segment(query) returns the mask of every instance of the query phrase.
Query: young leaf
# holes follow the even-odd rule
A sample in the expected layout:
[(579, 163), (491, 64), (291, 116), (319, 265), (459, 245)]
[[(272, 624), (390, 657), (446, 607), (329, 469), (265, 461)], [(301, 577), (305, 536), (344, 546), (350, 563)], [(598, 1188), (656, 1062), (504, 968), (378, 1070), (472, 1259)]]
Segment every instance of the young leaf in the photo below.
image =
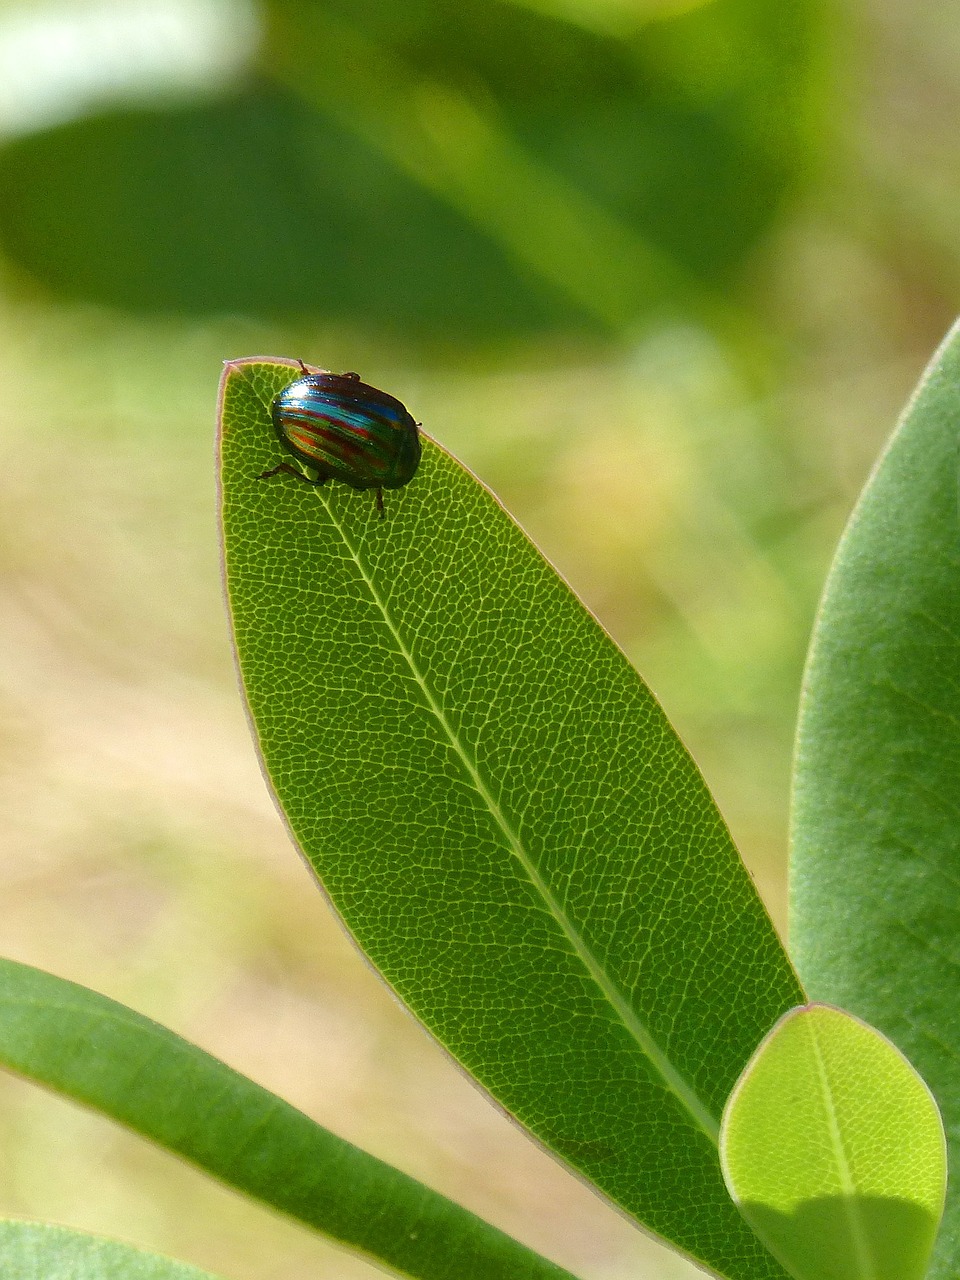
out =
[[(936, 354), (851, 518), (831, 569), (814, 636), (804, 689), (796, 762), (792, 866), (792, 936), (799, 969), (812, 996), (846, 1007), (886, 1033), (922, 1072), (943, 1111), (953, 1161), (960, 1157), (960, 982), (956, 979), (960, 931), (960, 812), (957, 801), (960, 760), (960, 525), (958, 521), (958, 442), (960, 438), (960, 328), (955, 328)], [(960, 1186), (952, 1185), (931, 1275), (953, 1278), (960, 1263)]]
[(716, 1146), (722, 1104), (759, 1039), (800, 996), (798, 984), (701, 777), (651, 694), (617, 649), (489, 493), (429, 438), (419, 472), (407, 487), (386, 494), (386, 519), (378, 520), (372, 495), (333, 482), (315, 489), (287, 477), (256, 478), (283, 457), (270, 422), (270, 398), (297, 373), (293, 363), (263, 359), (229, 362), (221, 388), (222, 494), (226, 577), (240, 667), (267, 772), (295, 838), (352, 934), (391, 986), (459, 1062), (538, 1138), (635, 1218), (721, 1274), (744, 1280), (782, 1274), (737, 1214), (723, 1187)]
[(946, 1180), (945, 1140), (937, 1106), (925, 1084), (894, 1045), (870, 1027), (840, 1010), (816, 1004), (789, 1012), (761, 1044), (726, 1105), (721, 1134), (721, 1158), (728, 1189), (746, 1219), (796, 1280), (923, 1280), (943, 1206)]
[(216, 1280), (211, 1274), (180, 1262), (142, 1251), (122, 1243), (53, 1225), (0, 1220), (0, 1272), (5, 1280)]
[(415, 1180), (325, 1130), (296, 1109), (169, 1030), (97, 993), (24, 965), (0, 959), (0, 1064), (109, 1116), (243, 1192), (361, 1252), (398, 1273), (422, 1280), (573, 1280), (570, 1274)]

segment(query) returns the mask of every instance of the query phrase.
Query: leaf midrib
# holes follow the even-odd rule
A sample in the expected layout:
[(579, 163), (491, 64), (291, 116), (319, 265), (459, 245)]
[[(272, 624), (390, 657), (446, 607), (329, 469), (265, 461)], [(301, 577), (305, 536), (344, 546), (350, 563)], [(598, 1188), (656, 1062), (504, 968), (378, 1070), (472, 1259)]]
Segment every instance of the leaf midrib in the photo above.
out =
[(822, 1054), (815, 1023), (809, 1022), (808, 1026), (809, 1038), (817, 1072), (820, 1089), (832, 1147), (836, 1161), (841, 1188), (844, 1213), (848, 1223), (858, 1262), (859, 1273), (863, 1280), (878, 1280), (864, 1222), (857, 1203), (857, 1190), (837, 1116), (827, 1066)]
[(545, 904), (571, 949), (663, 1082), (714, 1146), (718, 1146), (719, 1122), (680, 1074), (603, 967), (580, 932), (565, 913), (492, 793), (484, 782), (476, 763), (450, 722), (402, 635), (363, 560), (358, 547), (336, 517), (326, 496), (317, 490), (315, 495), (323, 504), (332, 523), (350, 554), (374, 604), (378, 608), (400, 654), (420, 688), (428, 709), (432, 713), (461, 763), (472, 785), (503, 834), (508, 848)]

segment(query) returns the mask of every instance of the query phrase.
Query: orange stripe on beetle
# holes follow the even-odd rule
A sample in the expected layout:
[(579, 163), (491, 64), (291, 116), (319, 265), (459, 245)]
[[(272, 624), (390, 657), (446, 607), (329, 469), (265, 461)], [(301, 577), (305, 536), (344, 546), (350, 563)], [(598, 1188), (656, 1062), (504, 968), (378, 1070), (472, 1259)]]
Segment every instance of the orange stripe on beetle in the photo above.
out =
[(315, 480), (283, 462), (258, 477), (264, 479), (283, 473), (316, 486), (336, 479), (358, 490), (377, 489), (377, 507), (383, 517), (382, 489), (401, 488), (413, 478), (422, 456), (418, 425), (399, 400), (361, 380), (358, 374), (309, 373), (301, 361), (302, 375), (283, 388), (273, 399), (270, 412), (279, 443), (302, 464), (316, 472)]

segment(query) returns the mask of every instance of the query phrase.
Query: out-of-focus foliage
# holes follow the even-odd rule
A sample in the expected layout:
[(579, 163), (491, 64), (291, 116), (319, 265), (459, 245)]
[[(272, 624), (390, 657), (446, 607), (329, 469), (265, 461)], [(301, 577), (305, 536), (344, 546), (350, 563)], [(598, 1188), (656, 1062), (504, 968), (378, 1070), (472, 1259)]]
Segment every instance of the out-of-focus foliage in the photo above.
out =
[(217, 1280), (212, 1275), (161, 1257), (136, 1250), (124, 1244), (64, 1230), (50, 1225), (0, 1221), (0, 1258), (5, 1274), (13, 1280)]
[(763, 0), (721, 0), (614, 35), (505, 0), (323, 0), (269, 0), (263, 11), (264, 39), (246, 86), (192, 106), (121, 108), (23, 137), (0, 152), (0, 243), (12, 259), (59, 293), (141, 311), (238, 312), (272, 318), (309, 317), (357, 323), (414, 338), (502, 339), (518, 332), (621, 331), (656, 312), (712, 313), (810, 163), (819, 139), (809, 126), (821, 99), (819, 0), (772, 7)]

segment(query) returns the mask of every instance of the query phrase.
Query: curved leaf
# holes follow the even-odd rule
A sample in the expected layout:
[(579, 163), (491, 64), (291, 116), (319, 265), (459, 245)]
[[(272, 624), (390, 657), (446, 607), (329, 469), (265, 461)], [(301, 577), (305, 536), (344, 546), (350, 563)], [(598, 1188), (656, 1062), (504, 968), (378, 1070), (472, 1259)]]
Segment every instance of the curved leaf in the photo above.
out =
[[(851, 518), (832, 567), (818, 619), (805, 681), (795, 771), (792, 867), (792, 936), (799, 969), (812, 996), (846, 1007), (887, 1034), (921, 1071), (942, 1110), (954, 1163), (960, 1158), (960, 952), (960, 824), (956, 800), (960, 770), (960, 526), (958, 522), (958, 459), (960, 455), (960, 328), (954, 328), (932, 362)], [(932, 1275), (953, 1277), (960, 1262), (960, 1187), (951, 1188)]]
[(617, 649), (489, 493), (428, 438), (420, 471), (406, 488), (386, 494), (386, 519), (378, 521), (372, 496), (335, 483), (313, 489), (286, 478), (256, 479), (280, 454), (269, 417), (269, 399), (292, 378), (290, 362), (256, 359), (228, 363), (221, 391), (223, 513), (226, 575), (239, 662), (268, 774), (297, 841), (353, 935), (392, 987), (458, 1060), (519, 1120), (626, 1211), (709, 1266), (739, 1279), (780, 1274), (728, 1201), (715, 1147), (722, 1104), (759, 1038), (800, 996), (797, 982), (701, 777), (653, 697)]
[(180, 1262), (142, 1251), (126, 1244), (53, 1225), (0, 1220), (0, 1272), (6, 1280), (216, 1280), (211, 1274)]
[(325, 1130), (296, 1109), (169, 1030), (99, 994), (27, 966), (0, 959), (0, 1064), (108, 1115), (243, 1192), (365, 1254), (400, 1273), (426, 1280), (573, 1280), (570, 1274), (415, 1180)]
[(922, 1079), (886, 1038), (849, 1014), (818, 1004), (791, 1011), (768, 1035), (747, 1067), (725, 1109), (721, 1138), (721, 1157), (728, 1189), (747, 1220), (796, 1280), (923, 1280), (943, 1208), (946, 1180), (945, 1138), (937, 1106)]

